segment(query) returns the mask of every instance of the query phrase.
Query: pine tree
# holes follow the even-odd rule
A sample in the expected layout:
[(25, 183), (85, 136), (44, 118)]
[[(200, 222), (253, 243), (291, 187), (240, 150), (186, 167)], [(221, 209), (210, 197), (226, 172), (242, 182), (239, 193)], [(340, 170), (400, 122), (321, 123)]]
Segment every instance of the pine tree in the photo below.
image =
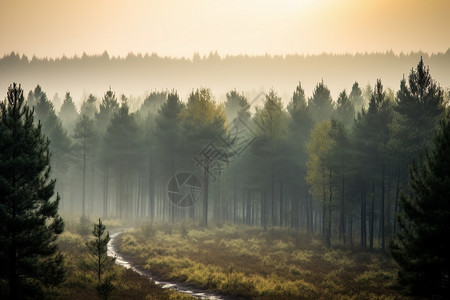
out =
[(313, 93), (313, 97), (309, 99), (308, 103), (308, 107), (311, 113), (311, 116), (316, 124), (324, 120), (330, 120), (331, 117), (334, 110), (334, 104), (331, 95), (330, 91), (327, 87), (322, 80), (315, 88)]
[(435, 128), (444, 111), (444, 104), (443, 91), (439, 86), (432, 78), (428, 68), (426, 68), (421, 57), (416, 69), (412, 69), (408, 77), (408, 85), (405, 79), (400, 82), (400, 89), (397, 93), (396, 105), (393, 107), (396, 113), (391, 132), (390, 146), (391, 152), (395, 155), (400, 167), (404, 172), (401, 179), (407, 180), (407, 169), (412, 160), (424, 151), (431, 143)]
[(336, 119), (343, 124), (346, 128), (350, 128), (353, 125), (354, 121), (355, 112), (355, 108), (353, 104), (350, 100), (345, 90), (343, 90), (340, 94), (337, 101), (337, 107), (335, 113)]
[(104, 165), (113, 167), (117, 177), (117, 199), (116, 204), (119, 217), (130, 217), (134, 209), (133, 204), (133, 200), (129, 186), (135, 181), (132, 177), (133, 173), (142, 161), (142, 152), (140, 146), (142, 139), (142, 133), (137, 123), (135, 113), (129, 113), (129, 109), (127, 103), (123, 102), (119, 110), (112, 118), (104, 136), (103, 145), (101, 152), (102, 160)]
[(353, 104), (355, 111), (356, 112), (362, 111), (360, 110), (364, 108), (365, 108), (364, 98), (362, 92), (361, 88), (359, 87), (359, 83), (357, 82), (355, 82), (352, 87), (349, 97), (350, 102)]
[(89, 152), (91, 144), (91, 140), (95, 137), (94, 126), (93, 120), (85, 115), (81, 115), (83, 116), (79, 119), (74, 128), (74, 134), (73, 138), (79, 141), (80, 145), (78, 145), (83, 154), (79, 155), (83, 157), (83, 178), (82, 201), (82, 216), (85, 217), (86, 215), (85, 207), (86, 181), (86, 162), (87, 158), (86, 156), (87, 152)]
[(58, 285), (64, 278), (63, 258), (58, 249), (56, 242), (57, 236), (62, 233), (64, 226), (63, 220), (58, 214), (59, 196), (52, 200), (56, 181), (50, 179), (50, 163), (49, 140), (42, 135), (40, 123), (35, 127), (33, 120), (34, 111), (29, 108), (25, 103), (21, 87), (14, 84), (8, 88), (7, 98), (0, 103), (0, 257), (0, 261), (4, 264), (0, 271), (0, 286), (5, 279), (9, 287), (2, 287), (0, 298), (7, 297), (11, 299), (31, 299), (42, 298), (46, 287)]
[(399, 218), (400, 229), (396, 238), (391, 245), (391, 253), (401, 267), (399, 274), (399, 282), (414, 294), (421, 294), (428, 297), (437, 295), (447, 299), (450, 295), (449, 290), (450, 260), (450, 243), (448, 239), (450, 235), (450, 188), (450, 155), (450, 116), (448, 112), (446, 117), (441, 120), (439, 128), (435, 136), (431, 153), (427, 153), (420, 163), (414, 163), (410, 170), (410, 183), (412, 191), (412, 195), (401, 195), (400, 202), (403, 211)]
[(85, 115), (91, 119), (94, 119), (97, 112), (97, 107), (96, 105), (97, 99), (94, 95), (90, 94), (89, 94), (88, 98), (85, 99), (82, 104), (80, 110), (80, 115)]
[(63, 102), (61, 108), (59, 112), (59, 118), (61, 119), (64, 129), (68, 132), (72, 132), (75, 125), (78, 117), (78, 113), (75, 105), (71, 96), (70, 97), (70, 92), (66, 92), (64, 101)]
[(300, 213), (303, 213), (306, 217), (306, 226), (307, 230), (312, 231), (312, 217), (311, 219), (312, 210), (307, 191), (305, 176), (299, 176), (299, 174), (306, 174), (306, 162), (307, 160), (306, 145), (309, 140), (311, 130), (313, 126), (313, 122), (307, 104), (304, 91), (300, 82), (294, 92), (292, 98), (287, 107), (290, 117), (288, 124), (288, 132), (286, 138), (285, 153), (289, 160), (288, 177), (294, 180), (291, 182), (294, 198), (291, 203), (291, 226), (299, 229), (301, 216)]
[(86, 243), (90, 255), (91, 261), (91, 265), (92, 269), (96, 272), (97, 278), (97, 292), (103, 299), (107, 299), (111, 294), (115, 288), (111, 281), (114, 279), (114, 275), (107, 276), (102, 281), (102, 276), (106, 275), (113, 265), (115, 261), (115, 257), (108, 256), (107, 251), (107, 245), (110, 240), (109, 232), (107, 230), (105, 233), (106, 226), (101, 222), (100, 218), (98, 224), (94, 225), (92, 233), (95, 238)]

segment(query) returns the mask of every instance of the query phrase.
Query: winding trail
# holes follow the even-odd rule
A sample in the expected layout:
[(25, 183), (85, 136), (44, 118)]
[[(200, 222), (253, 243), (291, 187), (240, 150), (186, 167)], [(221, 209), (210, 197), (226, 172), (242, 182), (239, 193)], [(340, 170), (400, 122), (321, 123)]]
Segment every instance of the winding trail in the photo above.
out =
[(110, 236), (110, 241), (107, 246), (109, 256), (115, 256), (116, 260), (115, 263), (128, 269), (131, 269), (139, 274), (148, 278), (153, 281), (158, 285), (166, 289), (171, 289), (176, 291), (182, 293), (190, 295), (199, 299), (222, 300), (226, 300), (233, 299), (228, 297), (207, 292), (201, 290), (195, 289), (187, 285), (178, 283), (163, 281), (156, 280), (152, 275), (150, 271), (143, 268), (144, 267), (137, 266), (131, 261), (124, 258), (124, 257), (118, 250), (117, 236), (133, 228), (123, 228), (116, 231), (115, 230), (111, 231)]

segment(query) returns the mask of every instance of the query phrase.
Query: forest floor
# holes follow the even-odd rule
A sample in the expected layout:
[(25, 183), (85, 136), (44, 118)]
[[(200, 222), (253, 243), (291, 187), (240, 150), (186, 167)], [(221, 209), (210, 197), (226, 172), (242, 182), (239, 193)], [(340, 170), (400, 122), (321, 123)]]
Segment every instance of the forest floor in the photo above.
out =
[[(95, 288), (97, 279), (94, 271), (89, 266), (90, 262), (87, 247), (85, 244), (89, 238), (90, 228), (92, 224), (86, 224), (86, 228), (80, 230), (80, 225), (76, 225), (70, 222), (66, 222), (66, 229), (58, 239), (59, 246), (65, 258), (65, 263), (67, 271), (66, 276), (66, 280), (56, 289), (48, 292), (53, 294), (56, 299), (72, 300), (70, 299), (96, 300), (100, 299)], [(115, 279), (113, 282), (116, 288), (108, 299), (114, 300), (133, 299), (146, 299), (190, 300), (197, 299), (168, 289), (164, 289), (148, 279), (129, 269), (115, 265), (108, 274), (115, 274)], [(113, 222), (106, 220), (104, 223), (108, 230), (123, 226), (120, 222)], [(85, 233), (85, 235), (79, 235), (80, 231)]]
[(337, 247), (326, 248), (320, 240), (303, 233), (283, 228), (273, 228), (266, 231), (253, 227), (224, 225), (205, 229), (191, 224), (172, 225), (163, 224), (159, 225), (146, 225), (119, 235), (120, 252), (137, 265), (149, 270), (157, 278), (168, 281), (186, 283), (196, 288), (212, 291), (238, 298), (273, 299), (405, 299), (396, 283), (397, 265), (387, 253), (352, 251)]

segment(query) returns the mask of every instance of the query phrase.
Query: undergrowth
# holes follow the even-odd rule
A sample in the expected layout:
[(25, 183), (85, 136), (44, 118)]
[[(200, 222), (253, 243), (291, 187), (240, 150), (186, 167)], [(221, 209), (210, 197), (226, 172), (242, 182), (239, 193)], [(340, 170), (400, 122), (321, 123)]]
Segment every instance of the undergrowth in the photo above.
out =
[(146, 225), (122, 235), (120, 251), (142, 262), (144, 266), (159, 278), (187, 283), (197, 288), (217, 291), (224, 294), (238, 297), (268, 299), (404, 299), (395, 284), (397, 271), (395, 264), (386, 254), (376, 253), (356, 253), (343, 249), (328, 249), (318, 240), (305, 234), (280, 228), (275, 228), (265, 231), (258, 228), (226, 225), (210, 228), (203, 228), (188, 224), (176, 225), (162, 224), (158, 225)]

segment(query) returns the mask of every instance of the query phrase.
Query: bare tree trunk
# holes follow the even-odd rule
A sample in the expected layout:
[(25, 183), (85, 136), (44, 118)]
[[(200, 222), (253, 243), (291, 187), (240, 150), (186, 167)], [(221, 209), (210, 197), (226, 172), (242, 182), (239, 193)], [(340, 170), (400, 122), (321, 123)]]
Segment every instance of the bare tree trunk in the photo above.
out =
[(399, 212), (399, 204), (398, 206), (400, 187), (400, 166), (398, 166), (397, 181), (396, 188), (396, 192), (394, 206), (394, 224), (393, 229), (395, 235), (397, 232), (397, 221), (396, 219)]
[(108, 178), (109, 174), (108, 173), (109, 169), (107, 165), (104, 172), (104, 196), (103, 211), (103, 215), (105, 219), (108, 218)]
[(203, 226), (206, 227), (207, 227), (208, 223), (208, 191), (209, 177), (208, 179), (209, 173), (209, 163), (207, 162), (205, 167), (204, 174), (204, 178), (203, 197)]
[(236, 224), (237, 206), (237, 173), (235, 168), (234, 172), (233, 189), (233, 224)]
[(345, 176), (343, 173), (342, 178), (342, 185), (341, 202), (340, 221), (340, 240), (342, 237), (343, 244), (346, 245), (346, 230), (345, 226), (346, 222), (345, 205)]
[(86, 216), (85, 203), (85, 196), (86, 174), (86, 137), (84, 137), (83, 140), (83, 178), (82, 197), (82, 216), (84, 217)]
[(365, 252), (366, 248), (366, 201), (365, 188), (363, 185), (361, 188), (361, 218), (360, 216), (361, 226), (360, 230), (361, 236), (361, 247)]
[(383, 163), (382, 168), (382, 174), (381, 193), (382, 193), (381, 200), (381, 208), (380, 221), (381, 229), (380, 227), (381, 235), (381, 245), (383, 253), (385, 250), (385, 177), (385, 168)]
[(266, 211), (266, 192), (267, 191), (263, 190), (261, 196), (261, 224), (265, 231), (267, 230), (267, 226)]
[(271, 174), (272, 172), (271, 179), (271, 224), (272, 226), (276, 226), (275, 213), (275, 189), (274, 174), (273, 167), (272, 165), (272, 169)]
[(372, 252), (374, 243), (373, 244), (374, 236), (374, 200), (375, 196), (374, 193), (375, 185), (376, 184), (372, 183), (372, 184), (371, 205), (369, 219), (369, 248)]
[(283, 226), (283, 185), (281, 181), (280, 183), (280, 192), (279, 215), (279, 225), (280, 227)]
[(332, 214), (332, 195), (333, 197), (331, 181), (332, 176), (332, 172), (330, 169), (329, 174), (329, 178), (330, 182), (329, 187), (329, 198), (328, 215), (328, 219), (327, 238), (327, 247), (330, 247), (331, 245), (331, 232)]
[(352, 214), (353, 210), (351, 204), (350, 206), (350, 211), (348, 216), (349, 228), (348, 227), (349, 238), (350, 248), (353, 248), (353, 216)]

